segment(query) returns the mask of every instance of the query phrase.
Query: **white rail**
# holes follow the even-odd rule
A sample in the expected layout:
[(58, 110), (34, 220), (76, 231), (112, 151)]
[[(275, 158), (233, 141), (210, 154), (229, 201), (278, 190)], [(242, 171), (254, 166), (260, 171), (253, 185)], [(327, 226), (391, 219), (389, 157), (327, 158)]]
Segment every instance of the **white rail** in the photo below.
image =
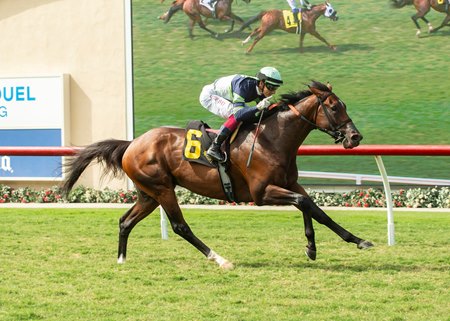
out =
[[(378, 182), (383, 182), (383, 179), (381, 175), (358, 174), (346, 173), (327, 172), (309, 171), (298, 171), (299, 177), (310, 178), (330, 179), (355, 181), (356, 185), (361, 185), (363, 181)], [(396, 183), (416, 185), (443, 186), (450, 186), (450, 180), (441, 179), (421, 178), (415, 178), (395, 176), (388, 176), (388, 181), (391, 183)]]

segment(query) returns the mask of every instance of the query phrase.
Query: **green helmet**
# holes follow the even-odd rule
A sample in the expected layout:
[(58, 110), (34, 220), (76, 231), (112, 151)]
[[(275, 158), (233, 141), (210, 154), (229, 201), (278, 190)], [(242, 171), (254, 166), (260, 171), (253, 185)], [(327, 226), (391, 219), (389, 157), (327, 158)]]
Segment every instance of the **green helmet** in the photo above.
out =
[(273, 67), (263, 67), (258, 73), (256, 76), (258, 79), (275, 86), (281, 86), (283, 83), (283, 81), (280, 74), (278, 70)]

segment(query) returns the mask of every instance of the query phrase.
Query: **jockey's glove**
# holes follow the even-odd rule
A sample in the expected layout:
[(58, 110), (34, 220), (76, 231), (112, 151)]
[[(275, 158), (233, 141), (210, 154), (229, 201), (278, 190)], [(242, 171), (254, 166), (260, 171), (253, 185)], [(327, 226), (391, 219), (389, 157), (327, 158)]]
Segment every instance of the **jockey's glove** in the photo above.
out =
[(256, 105), (257, 109), (261, 111), (261, 110), (266, 109), (272, 104), (270, 101), (270, 99), (273, 97), (271, 96), (269, 97), (267, 97), (263, 99)]

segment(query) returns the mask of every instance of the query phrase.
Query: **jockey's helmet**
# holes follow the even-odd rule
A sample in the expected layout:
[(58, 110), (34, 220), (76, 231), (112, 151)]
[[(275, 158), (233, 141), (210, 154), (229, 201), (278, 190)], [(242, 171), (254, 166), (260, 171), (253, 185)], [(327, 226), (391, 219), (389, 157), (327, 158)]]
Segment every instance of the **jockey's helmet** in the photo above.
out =
[(258, 73), (256, 76), (258, 80), (262, 80), (266, 83), (270, 84), (277, 87), (282, 85), (283, 83), (283, 79), (282, 81), (281, 75), (277, 69), (273, 67), (263, 67)]

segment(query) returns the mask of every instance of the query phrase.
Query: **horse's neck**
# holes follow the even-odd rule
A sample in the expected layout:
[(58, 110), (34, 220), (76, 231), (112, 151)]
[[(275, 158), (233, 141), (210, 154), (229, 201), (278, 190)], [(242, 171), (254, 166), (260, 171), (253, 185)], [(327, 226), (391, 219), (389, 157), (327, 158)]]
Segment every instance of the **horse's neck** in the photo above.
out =
[(324, 4), (319, 4), (321, 5), (317, 5), (312, 9), (314, 10), (310, 10), (313, 21), (317, 19), (324, 14), (326, 9), (326, 5)]
[(300, 115), (302, 115), (312, 122), (314, 122), (314, 116), (316, 113), (317, 107), (315, 101), (315, 97), (310, 96), (295, 105), (294, 107), (298, 112), (297, 114), (291, 110), (280, 112), (273, 116), (276, 117), (269, 117), (264, 124), (265, 129), (261, 132), (267, 140), (271, 141), (273, 145), (277, 146), (278, 150), (288, 153), (297, 150), (304, 141), (308, 135), (314, 128), (302, 120)]

